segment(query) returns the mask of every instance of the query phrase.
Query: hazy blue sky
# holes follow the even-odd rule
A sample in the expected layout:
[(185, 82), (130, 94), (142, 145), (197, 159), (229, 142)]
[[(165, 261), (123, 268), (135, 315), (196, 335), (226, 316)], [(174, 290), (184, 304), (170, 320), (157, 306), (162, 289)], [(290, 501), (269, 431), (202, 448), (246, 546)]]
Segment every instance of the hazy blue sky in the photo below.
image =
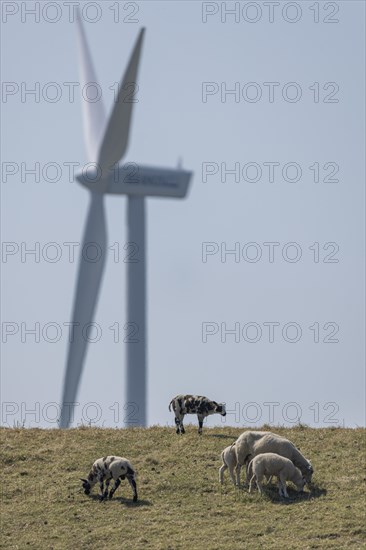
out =
[[(148, 312), (149, 424), (173, 424), (168, 402), (176, 393), (198, 393), (227, 403), (229, 425), (289, 424), (293, 418), (314, 425), (344, 424), (352, 427), (365, 424), (364, 326), (364, 295), (365, 11), (364, 2), (228, 2), (225, 7), (238, 10), (226, 17), (220, 2), (119, 2), (98, 2), (74, 2), (84, 6), (84, 23), (107, 110), (113, 105), (113, 84), (119, 81), (140, 27), (146, 28), (128, 160), (161, 166), (175, 166), (180, 155), (186, 168), (195, 172), (186, 200), (148, 199)], [(70, 22), (70, 2), (40, 2), (39, 22), (23, 8), (38, 9), (35, 2), (2, 2), (2, 241), (2, 423), (51, 427), (60, 398), (67, 350), (68, 332), (78, 260), (70, 262), (67, 242), (80, 242), (89, 198), (86, 190), (69, 179), (68, 164), (87, 162), (83, 139), (80, 90), (76, 86), (74, 102), (69, 98), (70, 83), (79, 81), (75, 23)], [(98, 416), (98, 425), (121, 426), (123, 421), (126, 305), (125, 290), (126, 198), (111, 196), (106, 199), (110, 252), (95, 319), (101, 330), (100, 341), (90, 344), (78, 399), (76, 423)], [(39, 263), (29, 254), (22, 258), (22, 250), (40, 247)], [(40, 341), (24, 331), (39, 323)], [(56, 333), (48, 323), (56, 323), (62, 330), (58, 342), (50, 342)], [(39, 162), (40, 182), (24, 170), (33, 168)], [(49, 163), (59, 163), (59, 181), (51, 182), (57, 171)], [(59, 262), (50, 261), (57, 249), (48, 243), (57, 243)], [(221, 417), (210, 417), (208, 425), (221, 424)], [(121, 328), (119, 342), (113, 341), (117, 325)], [(239, 256), (224, 253), (236, 248)], [(225, 168), (240, 172), (225, 175)], [(224, 335), (236, 326), (238, 333)], [(37, 95), (24, 94), (33, 87)], [(207, 327), (215, 333), (205, 338)]]

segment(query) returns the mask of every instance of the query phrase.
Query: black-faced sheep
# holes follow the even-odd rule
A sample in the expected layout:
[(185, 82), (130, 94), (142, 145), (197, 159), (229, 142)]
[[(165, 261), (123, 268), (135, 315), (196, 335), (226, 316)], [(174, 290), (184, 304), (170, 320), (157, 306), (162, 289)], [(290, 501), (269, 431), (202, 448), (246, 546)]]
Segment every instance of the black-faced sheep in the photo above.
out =
[(259, 491), (262, 495), (262, 481), (264, 476), (277, 476), (279, 487), (279, 495), (288, 498), (288, 495), (286, 485), (286, 481), (292, 481), (296, 486), (299, 491), (302, 491), (305, 484), (305, 480), (302, 475), (301, 471), (296, 467), (290, 459), (284, 457), (274, 453), (263, 453), (254, 457), (249, 464), (248, 471), (250, 482), (249, 492), (251, 493), (255, 481)]
[[(114, 456), (105, 456), (107, 457), (97, 459), (94, 463), (87, 479), (80, 479), (83, 483), (82, 485), (85, 494), (89, 495), (94, 485), (99, 481), (100, 491), (100, 499), (102, 500), (108, 498), (108, 490), (110, 482), (113, 478), (115, 484), (109, 493), (109, 498), (111, 498), (123, 479), (127, 478), (133, 492), (133, 501), (136, 502), (138, 497), (135, 478), (136, 474), (132, 466), (128, 460), (122, 457)], [(106, 485), (104, 490), (104, 480)]]
[[(242, 434), (237, 440), (234, 445), (237, 461), (236, 471), (237, 475), (237, 485), (240, 485), (240, 474), (241, 468), (244, 464), (247, 465), (256, 455), (264, 453), (275, 453), (291, 460), (295, 466), (299, 468), (307, 484), (310, 485), (313, 472), (313, 468), (311, 464), (300, 452), (290, 440), (270, 432), (248, 431)], [(247, 470), (246, 482), (249, 482)]]
[(218, 413), (226, 417), (226, 409), (224, 403), (219, 403), (210, 400), (206, 397), (193, 395), (178, 395), (172, 399), (169, 405), (169, 411), (172, 405), (175, 415), (176, 433), (184, 434), (185, 432), (183, 424), (183, 421), (185, 414), (197, 414), (199, 425), (198, 433), (202, 435), (202, 429), (204, 418), (212, 414)]

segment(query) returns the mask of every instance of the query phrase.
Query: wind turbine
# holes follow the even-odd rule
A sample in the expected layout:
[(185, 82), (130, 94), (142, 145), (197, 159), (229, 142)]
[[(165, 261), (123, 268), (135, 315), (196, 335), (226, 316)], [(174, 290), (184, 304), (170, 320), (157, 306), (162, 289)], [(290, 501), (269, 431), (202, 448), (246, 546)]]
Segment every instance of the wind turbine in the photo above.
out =
[[(107, 247), (107, 233), (104, 206), (104, 193), (127, 194), (127, 219), (128, 241), (138, 246), (138, 261), (127, 263), (127, 321), (138, 329), (137, 341), (127, 343), (126, 388), (126, 401), (137, 408), (137, 415), (134, 419), (134, 425), (146, 426), (146, 267), (145, 226), (145, 195), (183, 198), (186, 194), (192, 173), (184, 170), (149, 167), (133, 164), (133, 174), (131, 174), (131, 164), (118, 165), (127, 150), (133, 102), (129, 101), (131, 84), (136, 85), (138, 67), (144, 32), (141, 28), (119, 88), (109, 120), (106, 119), (102, 101), (92, 102), (83, 101), (83, 115), (87, 152), (91, 167), (75, 177), (90, 191), (90, 203), (84, 233), (82, 251), (88, 243), (96, 244), (100, 253), (98, 261), (90, 262), (81, 253), (73, 310), (73, 327), (79, 327), (70, 340), (64, 382), (61, 413), (59, 423), (60, 428), (67, 428), (72, 423), (76, 397), (87, 350), (87, 339), (83, 337), (81, 329), (89, 325), (93, 320), (105, 264)], [(97, 82), (79, 11), (77, 17), (81, 86)]]

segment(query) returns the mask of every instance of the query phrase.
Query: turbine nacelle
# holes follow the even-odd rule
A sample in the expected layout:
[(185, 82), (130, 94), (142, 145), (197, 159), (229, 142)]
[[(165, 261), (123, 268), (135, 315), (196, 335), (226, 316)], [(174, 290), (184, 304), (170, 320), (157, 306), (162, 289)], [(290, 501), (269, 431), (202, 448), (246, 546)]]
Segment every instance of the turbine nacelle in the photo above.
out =
[(192, 172), (180, 169), (168, 169), (156, 167), (149, 167), (130, 162), (120, 165), (116, 165), (105, 174), (97, 164), (93, 164), (84, 170), (76, 176), (76, 180), (85, 187), (91, 191), (110, 194), (123, 194), (141, 196), (153, 196), (183, 198), (187, 194), (189, 182), (192, 176)]

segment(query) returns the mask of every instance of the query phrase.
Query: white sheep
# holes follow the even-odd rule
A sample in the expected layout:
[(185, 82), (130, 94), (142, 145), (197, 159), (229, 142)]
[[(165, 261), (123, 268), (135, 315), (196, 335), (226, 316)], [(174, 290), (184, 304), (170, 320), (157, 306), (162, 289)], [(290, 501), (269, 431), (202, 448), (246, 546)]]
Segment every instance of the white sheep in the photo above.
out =
[(279, 495), (288, 498), (288, 495), (286, 485), (286, 481), (292, 481), (296, 486), (299, 491), (302, 491), (305, 484), (305, 480), (302, 475), (301, 471), (295, 466), (291, 460), (275, 453), (264, 453), (255, 456), (249, 464), (248, 471), (250, 478), (251, 476), (249, 491), (251, 494), (254, 483), (256, 482), (260, 494), (262, 494), (262, 481), (264, 476), (277, 476), (279, 487)]
[[(222, 452), (221, 456), (223, 463), (219, 470), (219, 482), (223, 485), (224, 477), (224, 472), (229, 468), (229, 474), (235, 486), (236, 482), (234, 471), (237, 465), (237, 461), (235, 449), (235, 443), (225, 448)], [(268, 484), (271, 482), (271, 476), (266, 476)]]
[[(245, 463), (247, 466), (251, 459), (259, 454), (266, 453), (275, 453), (291, 460), (295, 466), (299, 468), (307, 484), (310, 485), (313, 472), (313, 468), (311, 464), (300, 452), (290, 440), (270, 432), (248, 431), (242, 434), (237, 440), (234, 445), (237, 460), (236, 473), (236, 478), (237, 485), (240, 485), (240, 474), (241, 468)], [(249, 481), (249, 475), (247, 470), (246, 483)]]
[(222, 484), (224, 480), (224, 472), (229, 468), (229, 473), (232, 480), (235, 486), (235, 481), (234, 470), (237, 464), (235, 449), (234, 449), (232, 444), (222, 451), (221, 456), (223, 463), (219, 470), (219, 482)]
[[(89, 495), (92, 488), (99, 481), (100, 491), (101, 491), (100, 498), (102, 500), (108, 498), (108, 490), (111, 479), (114, 479), (114, 485), (109, 494), (110, 499), (120, 484), (126, 477), (133, 491), (133, 501), (137, 502), (137, 490), (135, 478), (136, 474), (131, 464), (126, 458), (115, 456), (108, 456), (97, 459), (93, 464), (87, 479), (80, 478), (83, 483), (82, 485), (85, 494)], [(107, 483), (104, 491), (104, 481)]]

